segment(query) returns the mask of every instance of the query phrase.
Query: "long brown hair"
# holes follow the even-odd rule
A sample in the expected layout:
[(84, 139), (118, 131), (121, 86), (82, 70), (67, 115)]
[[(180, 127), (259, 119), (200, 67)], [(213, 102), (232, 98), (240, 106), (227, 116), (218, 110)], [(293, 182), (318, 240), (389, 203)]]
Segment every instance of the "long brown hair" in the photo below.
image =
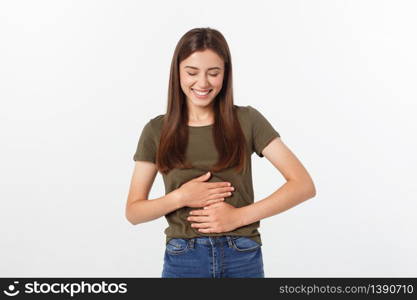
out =
[(216, 96), (213, 105), (215, 120), (213, 127), (213, 137), (219, 158), (216, 164), (209, 170), (215, 172), (233, 166), (239, 172), (246, 168), (246, 141), (237, 116), (236, 108), (233, 103), (232, 76), (232, 62), (228, 45), (222, 34), (216, 30), (208, 27), (206, 28), (195, 28), (190, 30), (183, 35), (176, 46), (171, 63), (169, 83), (167, 111), (164, 117), (159, 145), (156, 157), (156, 164), (159, 171), (165, 174), (174, 168), (192, 168), (191, 164), (185, 160), (185, 154), (188, 141), (188, 110), (185, 93), (181, 90), (179, 69), (180, 62), (196, 51), (203, 51), (209, 48), (222, 58), (224, 62), (224, 77), (221, 90)]

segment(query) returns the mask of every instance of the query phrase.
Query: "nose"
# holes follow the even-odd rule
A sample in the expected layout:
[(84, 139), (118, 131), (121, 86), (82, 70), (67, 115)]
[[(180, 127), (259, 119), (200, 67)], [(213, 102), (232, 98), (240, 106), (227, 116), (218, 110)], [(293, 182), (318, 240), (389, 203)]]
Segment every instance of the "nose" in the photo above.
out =
[(200, 77), (198, 81), (198, 89), (205, 90), (203, 89), (208, 89), (209, 85), (210, 86), (207, 76), (204, 75), (200, 76)]

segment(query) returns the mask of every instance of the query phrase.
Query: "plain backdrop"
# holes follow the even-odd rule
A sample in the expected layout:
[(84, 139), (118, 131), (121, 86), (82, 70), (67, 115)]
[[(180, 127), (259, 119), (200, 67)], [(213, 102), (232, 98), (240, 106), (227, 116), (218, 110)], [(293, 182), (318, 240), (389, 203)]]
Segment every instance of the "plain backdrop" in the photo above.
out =
[[(134, 164), (133, 157), (142, 128), (150, 119), (166, 111), (169, 70), (175, 46), (184, 33), (195, 27), (210, 27), (221, 31), (228, 42), (232, 56), (234, 99), (236, 105), (251, 105), (260, 111), (281, 135), (283, 141), (303, 163), (315, 182), (317, 196), (287, 211), (260, 221), (266, 277), (396, 277), (417, 276), (416, 121), (417, 44), (415, 36), (417, 3), (413, 1), (200, 1), (1, 1), (0, 6), (0, 255), (0, 277), (161, 277), (167, 221), (163, 218), (134, 226), (125, 219), (125, 205)], [(269, 161), (252, 154), (255, 201), (266, 198), (286, 181)], [(162, 178), (158, 173), (150, 194), (151, 200), (165, 194)]]

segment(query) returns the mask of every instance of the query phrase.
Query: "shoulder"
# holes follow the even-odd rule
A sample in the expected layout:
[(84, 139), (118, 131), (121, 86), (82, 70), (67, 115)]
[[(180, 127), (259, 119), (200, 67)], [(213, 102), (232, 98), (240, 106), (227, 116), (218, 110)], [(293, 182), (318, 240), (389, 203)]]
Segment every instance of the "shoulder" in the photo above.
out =
[(162, 128), (164, 115), (158, 115), (150, 119), (144, 124), (141, 135), (143, 139), (148, 139), (153, 140), (155, 141), (160, 135)]
[(255, 121), (256, 122), (262, 115), (257, 109), (250, 105), (242, 106), (235, 105), (235, 108), (240, 119), (244, 121), (245, 122), (251, 122)]
[(158, 133), (162, 128), (163, 123), (165, 114), (161, 114), (156, 116), (152, 118), (151, 118), (145, 126), (150, 127), (148, 128), (154, 132), (154, 133)]
[(238, 117), (240, 117), (246, 119), (248, 116), (250, 108), (250, 106), (244, 106), (234, 105), (234, 109), (236, 110)]

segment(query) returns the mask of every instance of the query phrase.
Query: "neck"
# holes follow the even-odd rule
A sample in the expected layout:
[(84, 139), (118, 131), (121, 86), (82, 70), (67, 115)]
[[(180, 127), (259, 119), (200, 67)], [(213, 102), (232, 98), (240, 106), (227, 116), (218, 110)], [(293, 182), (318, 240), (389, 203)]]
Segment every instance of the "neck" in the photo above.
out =
[(192, 105), (188, 105), (188, 118), (190, 122), (203, 122), (207, 123), (210, 122), (210, 123), (214, 122), (214, 113), (212, 105), (209, 105), (205, 107), (198, 106)]

